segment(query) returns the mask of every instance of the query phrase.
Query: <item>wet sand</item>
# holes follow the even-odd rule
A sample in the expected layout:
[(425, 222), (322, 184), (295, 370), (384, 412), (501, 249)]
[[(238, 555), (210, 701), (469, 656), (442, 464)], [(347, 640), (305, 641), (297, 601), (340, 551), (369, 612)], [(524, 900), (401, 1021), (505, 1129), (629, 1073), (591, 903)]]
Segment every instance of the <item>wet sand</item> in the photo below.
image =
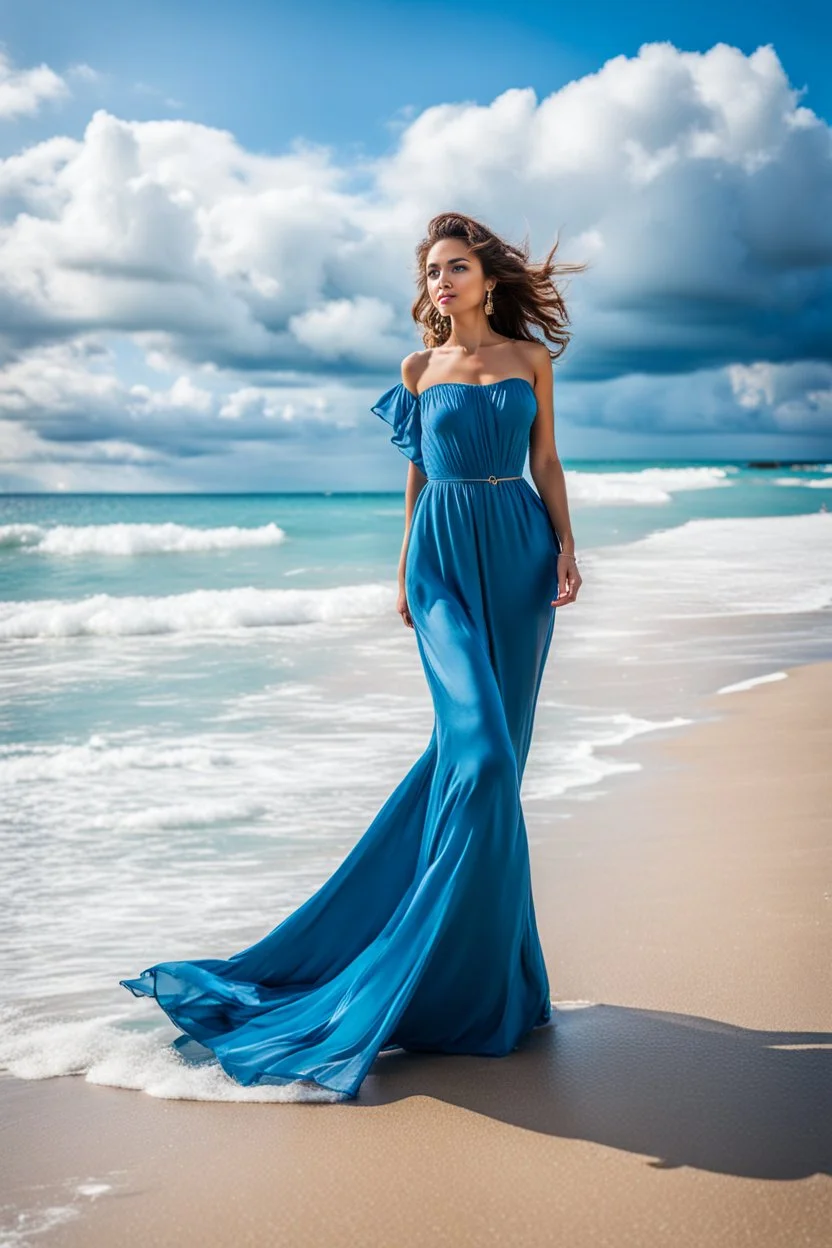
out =
[(535, 903), (552, 985), (555, 1025), (534, 1032), (517, 1053), (502, 1059), (384, 1054), (353, 1101), (334, 1105), (171, 1102), (70, 1077), (29, 1082), (1, 1075), (3, 1243), (100, 1248), (181, 1244), (425, 1248), (429, 1245), (651, 1248), (828, 1245), (832, 1198), (832, 662), (793, 669), (785, 680), (710, 699), (704, 706), (715, 717), (658, 740), (637, 739), (609, 753), (643, 762), (644, 770), (617, 776), (599, 800), (573, 804), (572, 818), (547, 821), (537, 803), (530, 817)]

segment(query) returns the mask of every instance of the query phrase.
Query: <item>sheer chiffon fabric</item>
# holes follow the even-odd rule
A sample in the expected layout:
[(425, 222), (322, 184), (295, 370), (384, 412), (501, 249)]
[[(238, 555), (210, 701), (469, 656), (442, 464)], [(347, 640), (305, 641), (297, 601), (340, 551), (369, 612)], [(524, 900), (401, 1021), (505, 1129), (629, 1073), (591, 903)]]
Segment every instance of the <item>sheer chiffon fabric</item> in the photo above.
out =
[(414, 505), (404, 578), (415, 638), (434, 707), (434, 728), (424, 751), (408, 768), (355, 846), (325, 883), (268, 934), (231, 957), (161, 962), (120, 983), (135, 995), (152, 997), (184, 1034), (173, 1043), (186, 1061), (194, 1040), (242, 1085), (310, 1081), (353, 1098), (379, 1053), (389, 1049), (503, 1056), (515, 1049), (528, 1031), (551, 1020), (550, 989), (535, 918), (526, 830), (520, 794), (540, 684), (554, 629), (558, 545), (544, 503), (525, 480), (466, 480), (521, 475), (537, 405), (533, 387), (521, 378), (490, 384), (438, 383), (417, 396), (400, 383), (383, 393), (371, 409), (391, 427), (391, 442), (428, 477)]

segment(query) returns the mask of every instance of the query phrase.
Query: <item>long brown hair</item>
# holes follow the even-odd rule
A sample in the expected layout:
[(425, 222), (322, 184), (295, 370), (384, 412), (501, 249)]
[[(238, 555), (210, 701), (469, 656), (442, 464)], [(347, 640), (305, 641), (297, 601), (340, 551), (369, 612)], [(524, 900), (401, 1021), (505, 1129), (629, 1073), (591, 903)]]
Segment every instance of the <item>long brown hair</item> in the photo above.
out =
[(436, 215), (429, 222), (426, 234), (416, 248), (418, 294), (412, 306), (413, 319), (422, 328), (422, 339), (426, 349), (440, 346), (450, 335), (451, 321), (434, 306), (427, 291), (426, 260), (431, 247), (440, 240), (455, 238), (463, 240), (471, 251), (477, 253), (486, 278), (496, 277), (497, 284), (492, 297), (494, 311), (488, 320), (496, 332), (515, 340), (540, 341), (539, 336), (532, 333), (532, 326), (542, 330), (551, 359), (556, 359), (563, 353), (570, 338), (568, 312), (555, 280), (565, 274), (583, 271), (587, 265), (579, 263), (553, 263), (558, 244), (554, 244), (542, 263), (530, 263), (528, 239), (519, 247), (506, 242), (479, 221), (467, 215), (447, 212)]

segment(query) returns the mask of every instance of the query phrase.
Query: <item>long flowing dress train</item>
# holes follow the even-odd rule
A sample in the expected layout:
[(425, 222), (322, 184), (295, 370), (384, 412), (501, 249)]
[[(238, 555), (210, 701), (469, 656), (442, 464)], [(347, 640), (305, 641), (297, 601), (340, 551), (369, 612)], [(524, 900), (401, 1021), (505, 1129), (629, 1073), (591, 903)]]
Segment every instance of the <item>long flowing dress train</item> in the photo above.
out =
[(391, 794), (353, 848), (323, 886), (265, 936), (231, 957), (159, 963), (120, 983), (136, 996), (152, 996), (183, 1034), (172, 1043), (184, 1054), (191, 1038), (212, 1051), (224, 1070), (242, 1085), (310, 1081), (354, 1098), (377, 1054), (389, 1049), (503, 1056), (515, 1049), (525, 1034), (552, 1019), (549, 983), (537, 929), (520, 787), (531, 738), (536, 702), (554, 627), (558, 544), (544, 503), (521, 475), (538, 401), (527, 380), (512, 378), (489, 384), (439, 382), (416, 396), (400, 382), (385, 392), (370, 409), (392, 427), (391, 441), (428, 476), (413, 508), (404, 579), (416, 642), (435, 710), (433, 730), (426, 748)]

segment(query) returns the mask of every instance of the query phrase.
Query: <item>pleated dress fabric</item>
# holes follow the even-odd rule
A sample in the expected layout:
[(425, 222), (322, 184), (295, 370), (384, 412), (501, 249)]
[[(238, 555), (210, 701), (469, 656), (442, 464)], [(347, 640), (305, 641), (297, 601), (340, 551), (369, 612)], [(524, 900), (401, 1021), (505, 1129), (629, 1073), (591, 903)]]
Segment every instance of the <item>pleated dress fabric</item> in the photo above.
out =
[[(537, 400), (526, 379), (511, 378), (490, 384), (437, 383), (417, 396), (400, 383), (387, 390), (370, 409), (392, 427), (391, 442), (428, 476), (413, 509), (405, 572), (408, 606), (435, 713), (430, 740), (345, 859), (319, 889), (263, 938), (230, 957), (159, 963), (120, 983), (136, 996), (152, 996), (183, 1034), (172, 1043), (187, 1062), (193, 1040), (210, 1050), (230, 1077), (245, 1086), (309, 1081), (354, 1098), (378, 1053), (391, 1049), (499, 1056), (512, 1052), (528, 1032), (551, 1021), (550, 989), (535, 918), (527, 838), (520, 794), (539, 688), (553, 633), (559, 544), (542, 501), (522, 476)], [(495, 476), (514, 480), (470, 480)]]

